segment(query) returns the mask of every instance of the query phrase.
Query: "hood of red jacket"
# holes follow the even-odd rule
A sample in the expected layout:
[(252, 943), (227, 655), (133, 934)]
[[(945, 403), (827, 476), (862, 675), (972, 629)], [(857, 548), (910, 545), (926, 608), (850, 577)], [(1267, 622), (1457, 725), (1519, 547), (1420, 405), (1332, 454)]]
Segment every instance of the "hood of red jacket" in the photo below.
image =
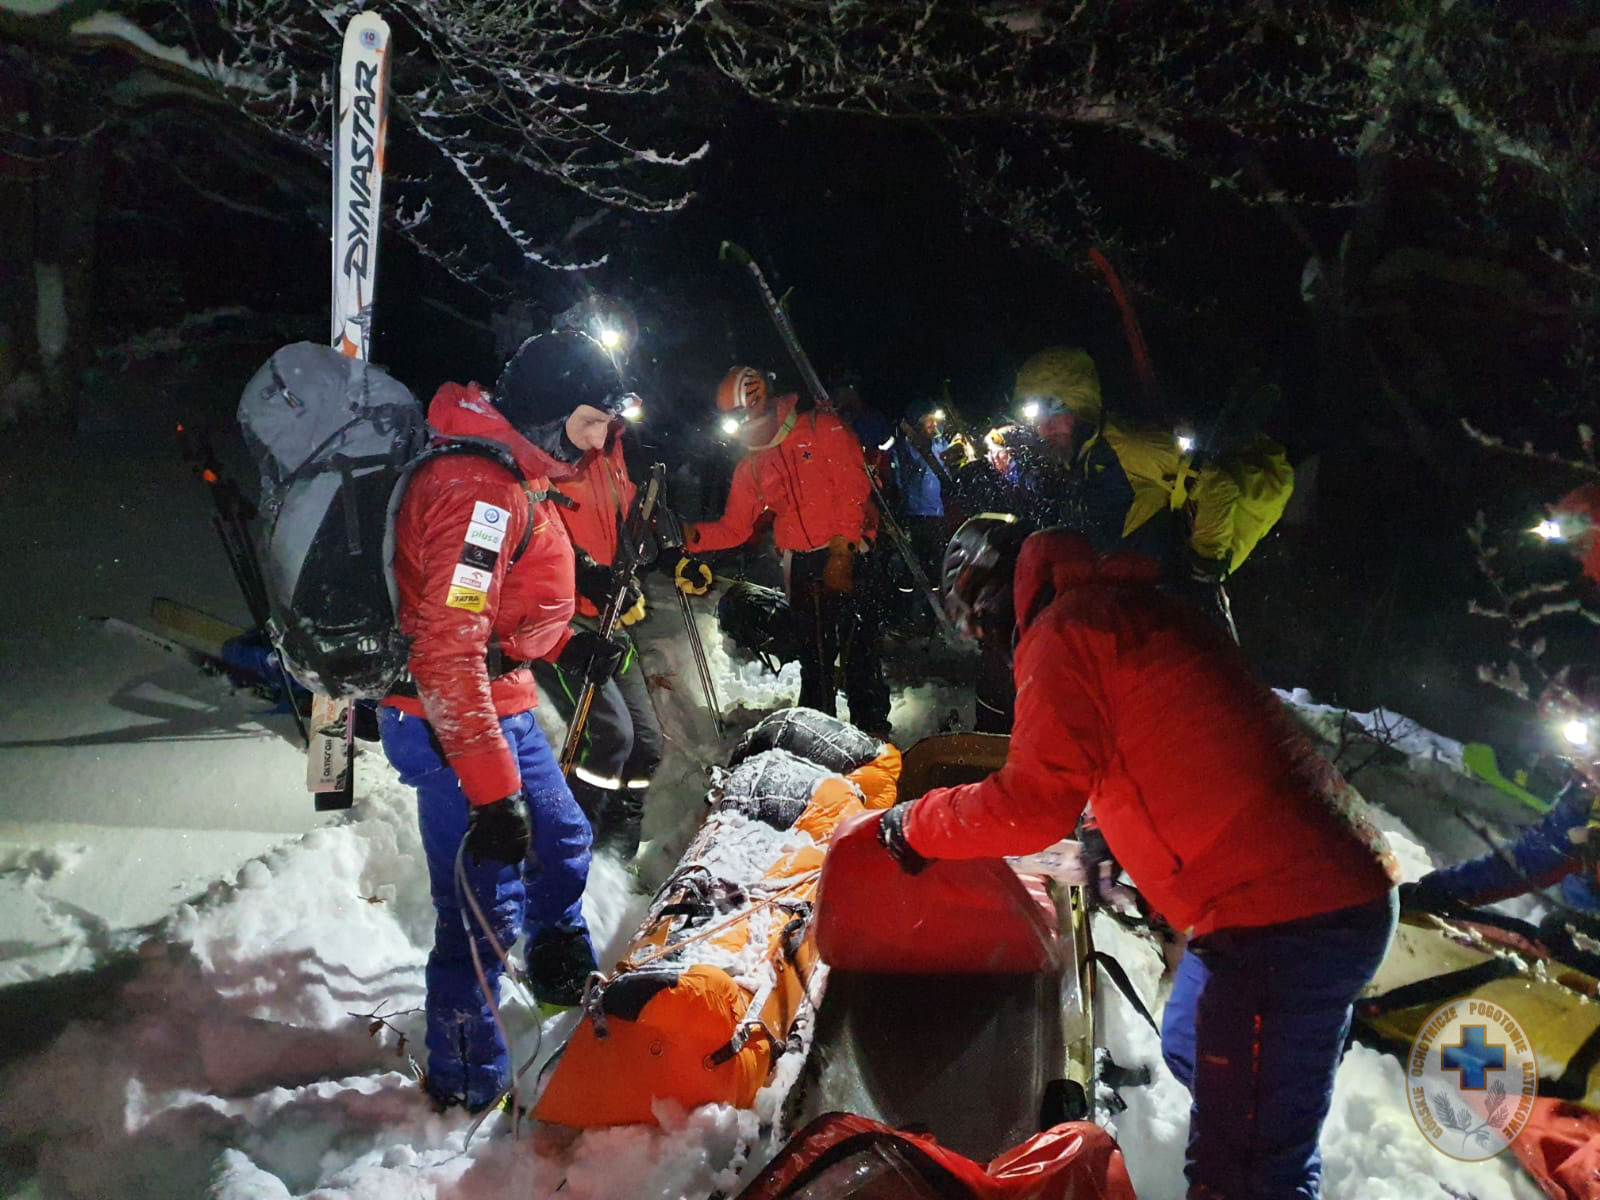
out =
[(581, 473), (576, 467), (562, 462), (538, 447), (518, 431), (493, 405), (484, 389), (474, 381), (464, 384), (446, 382), (437, 390), (428, 408), (428, 423), (431, 431), (445, 438), (476, 438), (497, 442), (508, 449), (529, 479), (544, 477), (554, 482), (577, 478)]
[(1053, 529), (1036, 533), (1025, 540), (1019, 553), (1013, 579), (1013, 599), (1020, 632), (1054, 598), (1072, 589), (1102, 586), (1153, 585), (1160, 575), (1155, 559), (1129, 550), (1097, 555), (1087, 537), (1065, 530)]

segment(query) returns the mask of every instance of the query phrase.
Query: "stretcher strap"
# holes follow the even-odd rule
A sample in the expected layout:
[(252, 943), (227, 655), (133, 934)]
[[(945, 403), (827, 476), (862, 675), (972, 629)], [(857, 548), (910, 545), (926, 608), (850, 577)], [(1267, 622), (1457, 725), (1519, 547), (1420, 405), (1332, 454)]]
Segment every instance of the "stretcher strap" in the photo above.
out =
[(646, 966), (695, 942), (711, 936), (750, 918), (762, 908), (780, 903), (786, 895), (816, 881), (821, 873), (820, 869), (807, 872), (767, 897), (757, 901), (748, 908), (735, 913), (723, 921), (706, 927), (680, 940), (660, 947), (642, 959), (624, 959), (610, 978)]
[(1454, 997), (1466, 995), (1481, 985), (1516, 974), (1521, 970), (1513, 959), (1496, 955), (1469, 967), (1447, 972), (1395, 988), (1387, 992), (1358, 1001), (1355, 1010), (1362, 1017), (1369, 1018), (1393, 1011), (1428, 1004), (1437, 1004)]

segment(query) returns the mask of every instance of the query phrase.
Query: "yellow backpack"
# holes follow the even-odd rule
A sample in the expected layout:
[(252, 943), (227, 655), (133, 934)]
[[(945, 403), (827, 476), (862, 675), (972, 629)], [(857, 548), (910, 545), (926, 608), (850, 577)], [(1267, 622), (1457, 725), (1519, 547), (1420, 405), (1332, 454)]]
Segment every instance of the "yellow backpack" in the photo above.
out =
[(1227, 449), (1203, 466), (1191, 492), (1194, 509), (1192, 543), (1197, 553), (1209, 558), (1226, 558), (1228, 573), (1238, 569), (1259, 542), (1281, 518), (1293, 491), (1294, 474), (1285, 449), (1271, 438), (1260, 436), (1252, 440)]

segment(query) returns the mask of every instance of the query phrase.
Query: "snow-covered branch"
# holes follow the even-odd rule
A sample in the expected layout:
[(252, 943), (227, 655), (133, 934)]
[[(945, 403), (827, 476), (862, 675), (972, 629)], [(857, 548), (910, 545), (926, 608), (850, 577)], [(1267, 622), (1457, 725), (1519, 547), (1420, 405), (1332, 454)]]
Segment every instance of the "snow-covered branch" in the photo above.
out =
[[(666, 66), (678, 54), (693, 17), (632, 3), (598, 1), (581, 5), (507, 4), (486, 0), (398, 0), (382, 9), (391, 26), (389, 157), (405, 166), (387, 181), (398, 228), (458, 277), (483, 281), (482, 263), (500, 258), (508, 245), (521, 260), (567, 270), (596, 265), (604, 256), (564, 242), (561, 235), (595, 205), (656, 213), (674, 211), (693, 197), (687, 171), (708, 151), (702, 138), (670, 133), (655, 115), (669, 82)], [(191, 60), (217, 63), (211, 74), (243, 111), (275, 135), (328, 158), (335, 71), (343, 23), (357, 6), (310, 7), (297, 0), (226, 0), (164, 21), (166, 38), (185, 42)]]

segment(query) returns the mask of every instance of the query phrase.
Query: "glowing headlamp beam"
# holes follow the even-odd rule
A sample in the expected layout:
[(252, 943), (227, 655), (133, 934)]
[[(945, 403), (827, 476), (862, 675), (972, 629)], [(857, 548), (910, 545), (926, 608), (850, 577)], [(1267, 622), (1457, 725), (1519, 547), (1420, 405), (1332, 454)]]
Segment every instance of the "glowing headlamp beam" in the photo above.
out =
[(1547, 518), (1538, 522), (1532, 530), (1535, 535), (1548, 542), (1558, 542), (1565, 539), (1565, 532), (1561, 524), (1555, 520)]
[(1563, 725), (1561, 731), (1563, 739), (1570, 745), (1576, 747), (1585, 747), (1591, 744), (1591, 733), (1588, 723), (1577, 718), (1573, 718), (1566, 721)]
[(1042, 413), (1042, 404), (1038, 401), (1028, 401), (1022, 407), (1021, 411), (1024, 418), (1030, 422), (1036, 421)]

